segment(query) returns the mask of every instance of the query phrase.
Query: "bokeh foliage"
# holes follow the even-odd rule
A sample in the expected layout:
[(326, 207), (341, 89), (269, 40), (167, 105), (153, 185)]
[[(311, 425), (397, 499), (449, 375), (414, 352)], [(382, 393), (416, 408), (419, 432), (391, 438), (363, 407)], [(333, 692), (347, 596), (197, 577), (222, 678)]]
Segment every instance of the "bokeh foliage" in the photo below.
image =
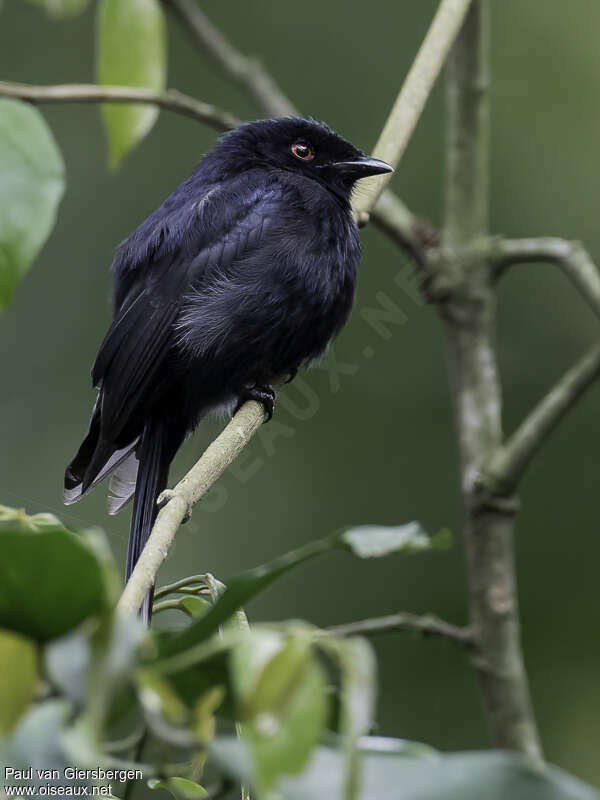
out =
[[(166, 578), (180, 577), (184, 565), (227, 574), (342, 525), (370, 518), (385, 522), (419, 515), (433, 528), (458, 520), (452, 431), (439, 334), (429, 312), (392, 280), (405, 265), (375, 232), (367, 231), (357, 310), (334, 353), (351, 372), (315, 371), (306, 380), (315, 395), (290, 387), (271, 432), (266, 432), (180, 535), (177, 549), (164, 570)], [(106, 324), (107, 265), (114, 245), (182, 178), (215, 137), (195, 124), (162, 115), (158, 127), (115, 178), (104, 174), (104, 148), (96, 111), (65, 107), (46, 113), (65, 153), (71, 181), (56, 234), (0, 324), (3, 348), (2, 439), (2, 499), (42, 509), (58, 506), (61, 470), (78, 441), (92, 396), (83, 381)], [(600, 66), (595, 33), (600, 18), (597, 4), (584, 0), (573, 3), (493, 4), (493, 228), (515, 235), (550, 233), (584, 239), (592, 253), (600, 251), (595, 200), (597, 77)], [(596, 755), (599, 645), (593, 631), (596, 603), (595, 581), (598, 471), (596, 391), (567, 422), (526, 484), (519, 526), (518, 550), (525, 648), (548, 757), (591, 781), (600, 782)], [(396, 5), (347, 3), (343, 17), (323, 4), (309, 3), (301, 16), (294, 8), (262, 1), (245, 8), (210, 7), (213, 16), (244, 49), (260, 53), (303, 109), (327, 120), (368, 150), (434, 8), (434, 2)], [(443, 611), (450, 619), (462, 619), (464, 608), (460, 552), (444, 558), (367, 566), (370, 589), (363, 588), (364, 572), (348, 562), (331, 575), (317, 564), (308, 577), (294, 577), (251, 606), (251, 618), (302, 616), (322, 624), (402, 608)], [(472, 677), (445, 644), (396, 638), (377, 641), (381, 678), (380, 731), (422, 739), (444, 748), (483, 746), (485, 734)], [(547, 266), (516, 272), (502, 292), (500, 328), (508, 428), (596, 333), (595, 323)], [(35, 82), (91, 79), (91, 13), (59, 26), (15, 0), (5, 5), (0, 29), (3, 77)], [(436, 217), (439, 207), (440, 97), (435, 95), (395, 184), (414, 207)], [(181, 35), (173, 29), (171, 84), (248, 116), (256, 113), (249, 103), (197, 60)], [(384, 338), (367, 324), (360, 310), (375, 305), (382, 291), (402, 310)], [(102, 497), (65, 515), (73, 522), (104, 520)], [(113, 546), (124, 549), (127, 522), (121, 518), (106, 522)], [(207, 425), (176, 467), (179, 473), (213, 432)], [(378, 69), (365, 68), (357, 52)], [(331, 30), (338, 46), (332, 56)]]
[[(136, 617), (116, 613), (116, 569), (99, 531), (74, 533), (50, 515), (27, 516), (23, 511), (3, 507), (0, 529), (0, 585), (9, 587), (0, 607), (0, 648), (3, 666), (0, 688), (0, 766), (25, 770), (33, 766), (33, 778), (5, 777), (6, 785), (57, 789), (77, 785), (63, 771), (71, 766), (86, 770), (140, 768), (149, 789), (167, 791), (177, 798), (209, 797), (234, 778), (255, 789), (257, 798), (368, 800), (391, 798), (401, 785), (405, 799), (441, 795), (448, 800), (485, 796), (563, 800), (598, 800), (597, 792), (554, 768), (539, 769), (517, 755), (486, 753), (444, 757), (422, 744), (367, 735), (373, 726), (376, 674), (374, 655), (367, 641), (358, 637), (342, 638), (299, 621), (249, 627), (236, 619), (237, 606), (310, 557), (342, 547), (361, 559), (413, 552), (435, 545), (416, 524), (385, 529), (361, 528), (338, 534), (283, 557), (219, 586), (211, 576), (198, 576), (166, 594), (202, 594), (211, 601), (181, 629), (145, 629)], [(100, 785), (123, 797), (115, 779), (80, 777), (82, 785)], [(223, 735), (223, 725), (241, 721), (241, 737)], [(24, 605), (38, 604), (38, 615), (23, 616)], [(31, 540), (37, 540), (42, 559), (31, 557)], [(49, 564), (40, 594), (40, 562)], [(81, 582), (97, 591), (77, 594)], [(59, 778), (45, 776), (42, 770), (58, 770)], [(86, 559), (72, 563), (76, 548)], [(66, 566), (62, 571), (52, 563), (62, 558)], [(214, 790), (205, 787), (205, 776), (214, 782)]]

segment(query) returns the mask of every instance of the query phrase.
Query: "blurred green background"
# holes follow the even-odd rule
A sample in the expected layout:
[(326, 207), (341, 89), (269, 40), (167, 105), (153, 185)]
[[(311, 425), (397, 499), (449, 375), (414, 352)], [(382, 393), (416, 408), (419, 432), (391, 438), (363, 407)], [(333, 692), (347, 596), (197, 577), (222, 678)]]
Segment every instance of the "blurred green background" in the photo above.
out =
[[(363, 232), (364, 252), (354, 315), (335, 346), (335, 359), (353, 368), (338, 377), (331, 369), (315, 369), (287, 388), (273, 423), (262, 431), (237, 469), (227, 473), (181, 533), (159, 577), (163, 580), (208, 570), (223, 578), (342, 526), (365, 522), (392, 523), (418, 518), (432, 531), (444, 525), (460, 531), (456, 454), (440, 327), (432, 309), (416, 303), (393, 279), (409, 263), (376, 229)], [(93, 398), (88, 372), (108, 322), (109, 265), (113, 249), (189, 171), (216, 139), (213, 130), (164, 112), (152, 133), (115, 174), (108, 173), (98, 108), (71, 105), (44, 109), (67, 163), (68, 185), (55, 232), (0, 321), (2, 388), (0, 396), (0, 502), (36, 510), (56, 510), (70, 525), (102, 524), (119, 558), (124, 556), (129, 517), (106, 516), (103, 490), (69, 510), (61, 508), (62, 470), (84, 434)], [(492, 230), (515, 236), (548, 234), (580, 239), (600, 258), (598, 215), (600, 98), (600, 5), (592, 0), (505, 0), (493, 3)], [(599, 786), (600, 699), (597, 572), (599, 559), (600, 429), (597, 388), (590, 391), (553, 438), (525, 481), (516, 537), (524, 644), (536, 709), (548, 759)], [(436, 2), (283, 2), (222, 3), (205, 1), (205, 11), (244, 52), (258, 54), (303, 112), (326, 120), (357, 145), (370, 150), (435, 8)], [(323, 625), (401, 610), (434, 611), (457, 623), (465, 620), (465, 582), (460, 536), (451, 552), (363, 563), (336, 554), (291, 575), (248, 608), (251, 620), (304, 618)], [(548, 266), (517, 267), (501, 286), (498, 336), (505, 397), (505, 428), (510, 431), (541, 393), (598, 335), (597, 321), (564, 279)], [(488, 744), (475, 678), (463, 655), (446, 643), (393, 635), (375, 640), (380, 666), (379, 733), (423, 740), (442, 749), (480, 748)], [(20, 0), (8, 0), (0, 14), (0, 79), (37, 83), (93, 80), (93, 13), (59, 24)], [(438, 85), (392, 185), (412, 208), (440, 222), (444, 96)], [(171, 23), (169, 85), (250, 119), (258, 111), (196, 54), (186, 37)], [(368, 325), (360, 309), (376, 306), (382, 292), (405, 314), (384, 339)], [(171, 477), (181, 476), (221, 424), (207, 421), (179, 455)]]

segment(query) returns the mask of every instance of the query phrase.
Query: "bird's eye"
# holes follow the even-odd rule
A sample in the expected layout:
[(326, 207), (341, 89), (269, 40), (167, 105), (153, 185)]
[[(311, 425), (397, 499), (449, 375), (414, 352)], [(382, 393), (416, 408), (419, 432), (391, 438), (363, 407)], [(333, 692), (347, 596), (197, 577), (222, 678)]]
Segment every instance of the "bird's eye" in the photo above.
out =
[(308, 161), (312, 160), (314, 156), (314, 152), (311, 146), (303, 142), (296, 142), (291, 146), (291, 151), (295, 157), (299, 159), (304, 161)]

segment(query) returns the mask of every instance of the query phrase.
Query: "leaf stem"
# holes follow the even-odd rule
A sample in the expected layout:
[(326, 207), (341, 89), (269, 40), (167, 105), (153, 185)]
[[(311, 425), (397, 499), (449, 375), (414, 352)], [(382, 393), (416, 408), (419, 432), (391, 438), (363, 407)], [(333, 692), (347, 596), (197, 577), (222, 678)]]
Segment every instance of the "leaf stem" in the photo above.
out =
[(171, 610), (177, 610), (182, 612), (187, 613), (180, 605), (178, 600), (165, 600), (153, 603), (152, 610), (152, 615), (154, 616), (164, 611)]
[(194, 592), (206, 587), (206, 575), (193, 575), (179, 580), (170, 584), (166, 584), (157, 589), (154, 594), (154, 600), (158, 599), (172, 593), (180, 592), (184, 588), (194, 587)]

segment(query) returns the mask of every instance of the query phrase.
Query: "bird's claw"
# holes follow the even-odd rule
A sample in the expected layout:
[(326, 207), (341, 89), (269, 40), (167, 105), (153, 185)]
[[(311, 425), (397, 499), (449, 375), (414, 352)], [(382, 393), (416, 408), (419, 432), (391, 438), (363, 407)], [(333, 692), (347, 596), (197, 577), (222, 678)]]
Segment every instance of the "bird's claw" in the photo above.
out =
[(235, 409), (235, 414), (246, 401), (253, 400), (262, 404), (264, 408), (267, 422), (271, 420), (273, 415), (275, 403), (276, 393), (274, 389), (270, 386), (262, 386), (255, 385), (246, 387), (239, 397), (238, 403)]
[[(159, 496), (157, 500), (157, 505), (160, 510), (169, 503), (178, 494), (173, 490), (169, 489), (165, 489)], [(188, 507), (182, 520), (182, 524), (184, 524), (190, 520), (192, 515), (192, 510)]]

